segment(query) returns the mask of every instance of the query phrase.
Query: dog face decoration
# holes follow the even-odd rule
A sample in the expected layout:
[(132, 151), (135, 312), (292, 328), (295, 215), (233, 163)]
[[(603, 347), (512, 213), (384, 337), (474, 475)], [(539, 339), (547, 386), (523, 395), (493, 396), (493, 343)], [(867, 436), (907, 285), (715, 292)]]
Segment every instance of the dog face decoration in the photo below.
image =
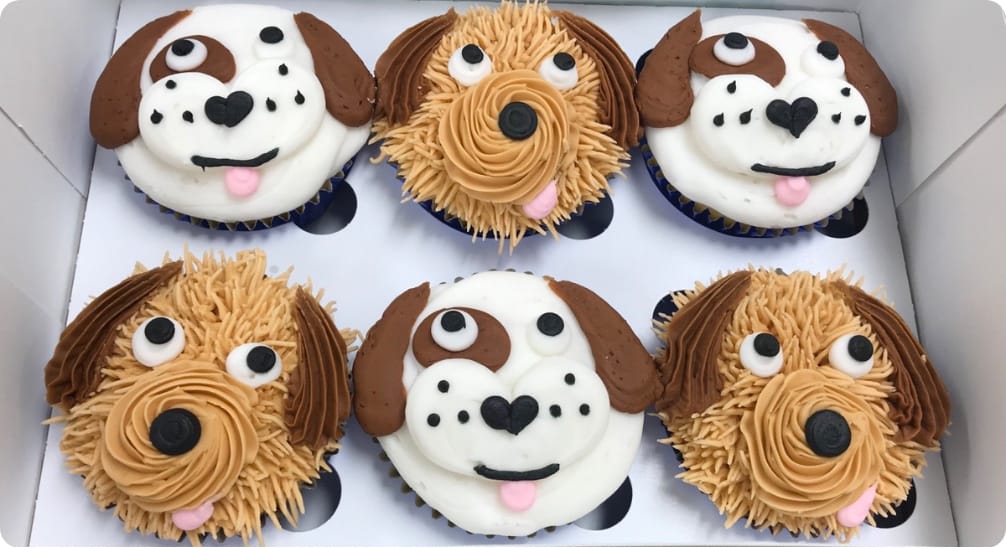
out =
[(496, 11), (479, 7), (459, 16), (452, 10), (411, 27), (395, 39), (378, 61), (375, 70), (378, 82), (375, 135), (383, 141), (381, 154), (397, 167), (404, 194), (418, 202), (431, 202), (432, 210), (459, 221), (474, 236), (509, 238), (511, 250), (525, 233), (554, 233), (555, 225), (570, 218), (583, 204), (599, 201), (608, 189), (607, 177), (621, 170), (628, 158), (628, 149), (638, 141), (640, 131), (633, 93), (635, 78), (632, 64), (610, 36), (586, 19), (565, 11), (554, 11), (543, 3), (504, 2)]
[(287, 276), (269, 277), (264, 253), (242, 252), (233, 259), (186, 256), (184, 260), (139, 272), (94, 299), (66, 328), (45, 371), (47, 399), (63, 413), (56, 420), (64, 424), (60, 447), (73, 474), (79, 474), (96, 504), (115, 513), (128, 529), (198, 544), (203, 536), (261, 538), (266, 516), (278, 528), (280, 514), (294, 524), (303, 510), (302, 485), (319, 478), (319, 469), (329, 470), (325, 456), (335, 451), (350, 409), (346, 344), (356, 338), (353, 331), (340, 332), (307, 287), (287, 287)]
[(653, 401), (656, 374), (650, 358), (625, 321), (596, 294), (577, 284), (513, 272), (484, 272), (451, 284), (432, 287), (425, 283), (398, 296), (367, 336), (354, 362), (354, 407), (363, 430), (377, 437), (395, 469), (420, 498), (451, 522), (472, 533), (528, 535), (544, 527), (570, 523), (597, 507), (624, 482), (640, 441), (644, 409)]
[(667, 441), (682, 454), (680, 478), (708, 494), (731, 526), (742, 518), (751, 527), (848, 540), (862, 523), (890, 516), (908, 496), (913, 476), (919, 476), (925, 463), (924, 451), (939, 449), (939, 439), (948, 426), (950, 409), (946, 388), (909, 328), (893, 309), (835, 274), (821, 278), (805, 272), (786, 274), (761, 270), (732, 273), (705, 287), (674, 296), (679, 309), (656, 330), (666, 344), (657, 357), (662, 392), (655, 405), (671, 435)]
[(637, 98), (648, 146), (665, 179), (683, 197), (735, 223), (770, 229), (804, 227), (825, 219), (848, 206), (861, 191), (876, 164), (881, 138), (893, 132), (897, 124), (897, 94), (869, 52), (849, 33), (822, 21), (749, 16), (733, 16), (702, 22), (698, 11), (671, 28), (647, 57), (640, 72)]
[(217, 5), (176, 12), (148, 23), (123, 43), (110, 60), (93, 89), (90, 117), (91, 131), (99, 145), (114, 150), (129, 178), (148, 198), (179, 215), (215, 228), (262, 228), (289, 221), (332, 190), (330, 179), (346, 166), (369, 137), (375, 90), (374, 78), (350, 46), (335, 30), (314, 16), (266, 6)]

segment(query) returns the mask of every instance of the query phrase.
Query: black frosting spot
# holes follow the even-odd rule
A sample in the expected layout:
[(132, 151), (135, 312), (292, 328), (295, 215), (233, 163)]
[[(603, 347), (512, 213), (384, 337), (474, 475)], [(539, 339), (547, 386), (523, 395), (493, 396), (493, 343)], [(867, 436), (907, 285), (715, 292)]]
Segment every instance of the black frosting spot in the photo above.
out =
[(839, 124), (842, 116), (841, 113), (837, 113), (832, 116), (832, 120), (835, 124)]
[(838, 58), (839, 52), (837, 45), (829, 41), (821, 41), (817, 47), (817, 52), (828, 60), (834, 60)]
[(156, 317), (148, 322), (144, 329), (144, 336), (150, 343), (157, 344), (163, 344), (169, 342), (175, 336), (175, 327), (173, 322), (169, 319), (165, 317)]
[(467, 63), (475, 65), (482, 62), (484, 58), (484, 52), (480, 47), (474, 44), (468, 44), (463, 47), (461, 53), (463, 60)]
[(165, 86), (169, 89), (174, 89), (177, 87), (177, 83), (173, 80), (168, 80), (166, 81)]
[(463, 314), (461, 312), (454, 310), (446, 311), (441, 317), (440, 322), (442, 328), (447, 332), (452, 333), (460, 331), (466, 327), (466, 321)]
[(266, 103), (267, 110), (271, 112), (275, 112), (277, 108), (276, 104), (271, 98), (267, 98)]
[(577, 65), (572, 55), (566, 52), (560, 52), (553, 57), (553, 62), (559, 70), (567, 71), (572, 69)]
[(188, 39), (180, 39), (173, 42), (171, 47), (171, 51), (174, 55), (182, 57), (189, 55), (195, 47), (194, 42)]
[(437, 427), (440, 423), (440, 417), (437, 413), (433, 413), (427, 416), (427, 421), (428, 425), (432, 427)]
[(541, 315), (537, 320), (537, 329), (542, 333), (548, 336), (553, 337), (561, 334), (564, 328), (564, 320), (558, 315), (552, 312), (548, 312)]
[(857, 126), (861, 125), (866, 121), (867, 117), (864, 115), (857, 115), (854, 120), (854, 121)]
[(294, 99), (296, 104), (300, 105), (304, 104), (306, 99), (305, 98), (303, 94), (298, 90), (298, 91)]
[(564, 378), (564, 382), (568, 385), (574, 385), (576, 380), (575, 375), (571, 373), (567, 373)]
[(549, 409), (551, 416), (555, 417), (556, 418), (560, 417), (562, 413), (561, 408), (559, 405), (551, 405)]
[(194, 119), (193, 115), (191, 111), (184, 111), (182, 115), (183, 120), (189, 123), (193, 123)]
[(717, 127), (721, 127), (724, 125), (725, 121), (724, 114), (720, 113), (713, 118), (713, 122)]
[(440, 380), (437, 386), (439, 392), (443, 393), (447, 393), (448, 392), (450, 387), (449, 382), (445, 380)]
[(773, 335), (766, 333), (759, 333), (755, 338), (753, 343), (754, 349), (759, 355), (766, 357), (773, 357), (779, 354), (780, 346), (778, 339)]
[(284, 38), (284, 34), (282, 30), (274, 26), (270, 26), (262, 29), (259, 36), (262, 41), (269, 44), (275, 44), (281, 42)]
[(282, 64), (278, 67), (278, 71), (280, 75), (284, 76), (288, 74), (289, 73), (289, 69), (286, 64)]
[(841, 94), (846, 97), (849, 97), (851, 94), (851, 88), (847, 87), (845, 87), (841, 89)]
[(874, 350), (873, 345), (867, 337), (860, 335), (855, 335), (849, 339), (848, 346), (848, 354), (854, 359), (860, 362), (866, 362), (873, 356)]
[(590, 411), (590, 406), (585, 403), (580, 405), (579, 410), (580, 414), (584, 416), (585, 416), (589, 415)]
[(246, 358), (246, 362), (249, 369), (256, 373), (265, 373), (271, 370), (276, 365), (276, 354), (271, 348), (264, 346), (256, 346), (250, 350)]
[(468, 422), (470, 418), (470, 416), (468, 412), (464, 410), (460, 410), (457, 416), (457, 417), (460, 423), (464, 424)]
[(739, 118), (742, 125), (745, 125), (751, 122), (752, 111), (750, 108), (748, 111), (741, 113)]
[(163, 119), (163, 115), (155, 109), (152, 114), (151, 113), (150, 119), (153, 124), (159, 124)]
[(737, 86), (736, 81), (730, 81), (732, 82), (728, 84), (726, 89), (728, 93), (732, 94), (736, 92), (736, 90)]
[(732, 32), (725, 35), (723, 39), (726, 46), (731, 49), (743, 49), (748, 46), (749, 42), (746, 36), (737, 32)]

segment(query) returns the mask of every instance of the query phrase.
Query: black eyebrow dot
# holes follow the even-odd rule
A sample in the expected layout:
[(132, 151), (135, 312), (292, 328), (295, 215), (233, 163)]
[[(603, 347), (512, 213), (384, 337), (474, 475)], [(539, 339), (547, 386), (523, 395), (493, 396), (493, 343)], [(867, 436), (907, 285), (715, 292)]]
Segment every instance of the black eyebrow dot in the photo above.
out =
[(298, 90), (294, 100), (299, 105), (304, 104), (305, 100), (305, 98), (303, 94)]
[(837, 113), (832, 116), (832, 120), (835, 124), (839, 124), (842, 116), (841, 113)]
[(864, 115), (859, 115), (855, 117), (854, 121), (857, 126), (862, 125), (866, 120), (868, 118)]
[(728, 84), (726, 89), (728, 93), (732, 94), (736, 92), (737, 84), (736, 86), (736, 81), (733, 81), (729, 84)]
[(267, 98), (266, 103), (267, 109), (271, 112), (272, 112), (276, 111), (277, 107), (276, 103), (270, 98)]
[(719, 127), (723, 126), (725, 121), (724, 116), (721, 112), (713, 118), (713, 123), (718, 127)]
[(165, 85), (168, 89), (175, 89), (177, 85), (175, 81), (173, 80), (168, 80)]
[(847, 87), (845, 87), (841, 89), (841, 94), (846, 97), (849, 97), (851, 94), (851, 88)]
[(749, 110), (740, 114), (740, 123), (743, 124), (748, 124), (751, 120), (752, 111), (750, 108)]
[(194, 122), (194, 118), (192, 112), (188, 111), (184, 111), (182, 115), (183, 120), (189, 123), (193, 123)]
[(286, 64), (281, 64), (278, 69), (279, 73), (279, 74), (284, 76), (288, 74), (289, 70)]
[(163, 115), (155, 109), (152, 114), (151, 113), (150, 119), (153, 124), (158, 124), (162, 121), (163, 117)]
[(449, 382), (445, 380), (440, 380), (437, 386), (440, 393), (447, 393), (449, 390), (449, 386), (450, 388)]

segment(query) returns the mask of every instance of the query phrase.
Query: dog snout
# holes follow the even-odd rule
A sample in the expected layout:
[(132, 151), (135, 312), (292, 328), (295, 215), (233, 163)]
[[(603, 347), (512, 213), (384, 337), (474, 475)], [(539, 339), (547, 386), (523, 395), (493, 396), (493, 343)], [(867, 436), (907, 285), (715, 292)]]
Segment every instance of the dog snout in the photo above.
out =
[(816, 117), (818, 113), (818, 105), (813, 99), (806, 97), (799, 97), (791, 103), (779, 99), (771, 101), (766, 108), (766, 115), (771, 123), (789, 131), (795, 138), (799, 138), (809, 125)]
[(152, 445), (161, 453), (170, 456), (176, 456), (184, 454), (192, 450), (200, 440), (201, 434), (201, 425), (197, 417), (190, 411), (180, 408), (173, 408), (160, 413), (152, 422), (149, 429), (149, 437)]
[(811, 415), (806, 422), (804, 428), (805, 436), (808, 447), (818, 456), (829, 458), (840, 456), (848, 449), (851, 443), (851, 430), (847, 421), (840, 413), (830, 410), (819, 410)]
[(232, 128), (241, 123), (250, 113), (254, 106), (254, 99), (249, 93), (242, 91), (236, 91), (226, 97), (216, 96), (210, 97), (205, 103), (204, 110), (207, 117), (212, 123)]
[(500, 130), (505, 136), (513, 140), (523, 140), (532, 136), (537, 129), (538, 123), (538, 117), (533, 108), (524, 102), (516, 101), (506, 104), (499, 114), (498, 118), (498, 122)]
[(518, 397), (511, 402), (500, 396), (492, 396), (485, 399), (481, 405), (481, 414), (487, 425), (496, 430), (505, 430), (516, 436), (537, 417), (539, 409), (538, 401), (530, 396), (524, 395)]

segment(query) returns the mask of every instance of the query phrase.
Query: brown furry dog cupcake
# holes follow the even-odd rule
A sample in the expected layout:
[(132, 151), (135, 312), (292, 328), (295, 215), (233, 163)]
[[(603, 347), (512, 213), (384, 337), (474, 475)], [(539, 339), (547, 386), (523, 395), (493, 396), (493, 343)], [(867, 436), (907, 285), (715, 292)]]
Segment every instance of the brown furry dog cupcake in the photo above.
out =
[(743, 270), (673, 298), (679, 309), (656, 329), (667, 346), (656, 356), (663, 392), (655, 405), (671, 436), (665, 441), (681, 452), (683, 471), (678, 476), (708, 495), (726, 518), (728, 527), (744, 518), (750, 527), (848, 540), (860, 525), (894, 513), (896, 505), (907, 499), (913, 476), (921, 475), (925, 451), (939, 449), (939, 439), (948, 426), (950, 409), (946, 388), (909, 328), (893, 309), (836, 274), (821, 278), (802, 271), (787, 275), (765, 270)]
[(357, 337), (353, 331), (338, 331), (330, 318), (331, 305), (321, 306), (309, 287), (288, 287), (286, 275), (267, 277), (265, 253), (251, 250), (230, 258), (186, 255), (184, 259), (149, 270), (139, 268), (135, 274), (93, 300), (64, 331), (45, 371), (48, 402), (63, 413), (53, 421), (65, 423), (61, 444), (70, 472), (84, 476), (84, 485), (100, 508), (113, 508), (127, 529), (198, 544), (202, 535), (240, 536), (246, 543), (254, 533), (261, 543), (263, 515), (279, 527), (278, 514), (293, 522), (304, 511), (300, 488), (319, 477), (319, 470), (328, 470), (326, 455), (335, 451), (350, 409), (346, 345)]
[(504, 2), (496, 11), (478, 7), (460, 16), (452, 10), (411, 27), (396, 38), (377, 62), (378, 95), (375, 127), (376, 139), (383, 139), (382, 156), (397, 166), (405, 195), (418, 202), (430, 202), (430, 210), (458, 220), (473, 237), (509, 238), (511, 250), (527, 232), (549, 233), (586, 203), (598, 202), (608, 189), (607, 177), (621, 170), (628, 158), (628, 149), (637, 143), (640, 131), (633, 91), (636, 80), (632, 63), (608, 34), (582, 17), (538, 3)]

